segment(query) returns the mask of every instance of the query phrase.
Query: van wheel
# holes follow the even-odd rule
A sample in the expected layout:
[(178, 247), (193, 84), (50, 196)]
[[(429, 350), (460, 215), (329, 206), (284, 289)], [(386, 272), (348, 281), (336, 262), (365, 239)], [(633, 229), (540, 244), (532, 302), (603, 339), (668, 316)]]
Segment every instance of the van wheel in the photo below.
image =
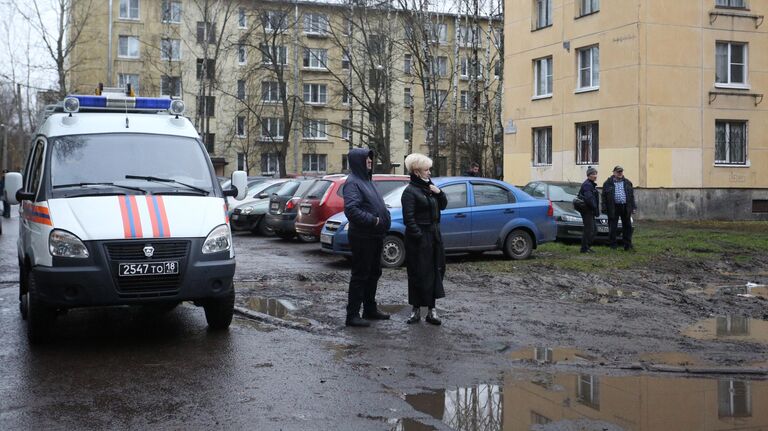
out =
[(405, 246), (402, 239), (393, 235), (387, 235), (383, 242), (383, 248), (381, 260), (382, 260), (382, 266), (389, 268), (394, 268), (399, 267), (405, 262)]
[(504, 244), (504, 253), (507, 258), (517, 260), (527, 259), (531, 255), (533, 247), (533, 242), (530, 234), (522, 230), (517, 229), (512, 231), (507, 237)]
[(39, 344), (47, 340), (51, 328), (56, 316), (55, 310), (49, 307), (40, 301), (37, 295), (35, 278), (28, 274), (27, 281), (28, 291), (23, 296), (22, 302), (26, 307), (27, 332), (28, 340), (33, 344)]
[(235, 295), (233, 286), (230, 293), (225, 296), (218, 298), (212, 298), (207, 300), (204, 305), (205, 316), (208, 326), (213, 330), (225, 330), (230, 326), (233, 316)]

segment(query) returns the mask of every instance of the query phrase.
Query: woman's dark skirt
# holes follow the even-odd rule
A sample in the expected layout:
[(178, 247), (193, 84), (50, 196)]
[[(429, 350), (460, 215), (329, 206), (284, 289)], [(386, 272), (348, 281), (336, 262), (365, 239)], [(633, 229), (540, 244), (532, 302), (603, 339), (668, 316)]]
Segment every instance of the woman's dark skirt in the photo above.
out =
[(416, 238), (406, 235), (405, 243), (406, 253), (406, 261), (408, 277), (408, 303), (415, 307), (435, 307), (435, 299), (444, 297), (443, 279), (445, 274), (445, 255), (439, 227), (431, 225), (422, 226), (422, 237)]

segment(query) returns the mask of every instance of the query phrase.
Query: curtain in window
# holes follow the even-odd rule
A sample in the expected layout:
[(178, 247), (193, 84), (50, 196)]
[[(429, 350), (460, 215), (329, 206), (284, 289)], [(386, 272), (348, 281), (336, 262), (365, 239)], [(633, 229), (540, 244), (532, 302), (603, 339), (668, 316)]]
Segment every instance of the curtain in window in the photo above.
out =
[(729, 65), (728, 56), (728, 44), (724, 43), (716, 43), (716, 83), (728, 83), (728, 69)]
[(596, 46), (591, 49), (592, 63), (592, 68), (591, 72), (592, 78), (591, 86), (595, 87), (599, 86), (600, 80), (600, 76), (599, 74), (600, 70), (599, 47)]
[(727, 160), (726, 153), (726, 123), (722, 122), (716, 123), (715, 140), (715, 162), (722, 162)]

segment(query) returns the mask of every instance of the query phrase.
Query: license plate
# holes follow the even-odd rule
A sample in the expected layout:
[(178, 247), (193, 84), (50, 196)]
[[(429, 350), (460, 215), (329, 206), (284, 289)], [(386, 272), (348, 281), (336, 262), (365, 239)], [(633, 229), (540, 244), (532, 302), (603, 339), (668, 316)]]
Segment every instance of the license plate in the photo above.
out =
[(169, 275), (174, 275), (179, 273), (179, 265), (178, 261), (168, 261), (164, 262), (131, 263), (119, 263), (119, 276), (123, 277), (138, 276)]
[(323, 244), (325, 244), (332, 245), (333, 241), (333, 237), (331, 235), (327, 234), (322, 234), (320, 238), (320, 242)]
[(310, 214), (311, 210), (311, 207), (309, 206), (302, 206), (301, 209), (301, 213), (305, 215)]
[(271, 203), (270, 208), (273, 210), (277, 210), (279, 208), (279, 204), (277, 203)]
[(608, 226), (598, 226), (597, 228), (597, 232), (600, 233), (608, 233), (609, 231), (609, 230)]
[(241, 217), (238, 215), (232, 215), (231, 219), (233, 220), (237, 220)]

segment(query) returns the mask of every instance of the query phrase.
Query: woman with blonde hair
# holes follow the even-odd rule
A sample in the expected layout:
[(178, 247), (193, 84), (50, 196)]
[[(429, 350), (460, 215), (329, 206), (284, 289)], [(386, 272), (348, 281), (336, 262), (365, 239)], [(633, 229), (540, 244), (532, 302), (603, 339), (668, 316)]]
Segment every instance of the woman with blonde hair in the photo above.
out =
[(404, 191), (401, 200), (402, 205), (403, 221), (406, 227), (405, 243), (408, 280), (408, 299), (413, 308), (411, 315), (406, 322), (410, 324), (419, 322), (421, 318), (421, 307), (428, 307), (427, 322), (436, 325), (442, 324), (435, 310), (435, 299), (444, 297), (443, 279), (445, 272), (445, 260), (443, 244), (440, 229), (440, 212), (447, 207), (447, 198), (443, 192), (431, 182), (432, 159), (422, 154), (414, 153), (406, 156), (405, 165), (410, 174), (410, 182)]

